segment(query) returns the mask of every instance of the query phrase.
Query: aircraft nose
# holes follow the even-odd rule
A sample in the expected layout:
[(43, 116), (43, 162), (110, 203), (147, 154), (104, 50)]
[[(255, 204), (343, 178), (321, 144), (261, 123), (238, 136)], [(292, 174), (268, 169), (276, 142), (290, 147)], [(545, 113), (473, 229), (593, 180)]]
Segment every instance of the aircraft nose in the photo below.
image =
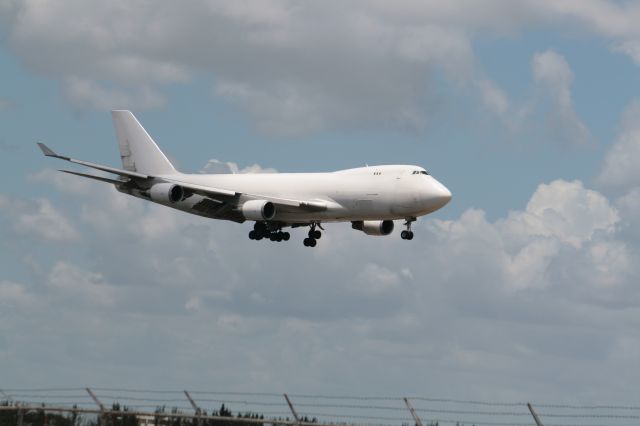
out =
[(449, 189), (438, 181), (434, 179), (435, 183), (433, 190), (434, 194), (433, 195), (437, 204), (439, 209), (444, 206), (452, 199), (452, 194)]

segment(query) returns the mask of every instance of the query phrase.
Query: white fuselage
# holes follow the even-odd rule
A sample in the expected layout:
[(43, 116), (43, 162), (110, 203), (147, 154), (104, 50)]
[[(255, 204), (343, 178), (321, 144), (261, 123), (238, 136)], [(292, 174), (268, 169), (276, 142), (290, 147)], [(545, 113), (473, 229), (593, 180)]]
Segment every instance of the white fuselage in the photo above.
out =
[[(385, 165), (358, 168), (326, 173), (271, 173), (249, 174), (184, 174), (164, 176), (174, 182), (231, 190), (241, 193), (240, 203), (256, 198), (252, 194), (287, 199), (299, 199), (321, 202), (328, 207), (320, 211), (305, 211), (278, 206), (274, 220), (289, 223), (370, 220), (390, 220), (416, 217), (430, 213), (444, 206), (452, 197), (448, 189), (420, 167), (404, 165)], [(166, 205), (182, 210), (205, 216), (202, 212), (196, 212), (192, 208), (202, 197), (194, 196), (180, 202)]]

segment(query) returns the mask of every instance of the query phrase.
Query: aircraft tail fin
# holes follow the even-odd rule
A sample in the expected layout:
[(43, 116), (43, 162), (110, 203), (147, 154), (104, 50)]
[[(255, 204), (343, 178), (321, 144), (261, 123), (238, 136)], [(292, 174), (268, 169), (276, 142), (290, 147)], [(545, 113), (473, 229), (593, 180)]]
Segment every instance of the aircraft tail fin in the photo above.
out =
[(151, 175), (168, 174), (174, 174), (178, 172), (131, 112), (127, 110), (113, 110), (112, 115), (113, 121), (119, 146), (120, 153), (124, 169), (130, 171)]

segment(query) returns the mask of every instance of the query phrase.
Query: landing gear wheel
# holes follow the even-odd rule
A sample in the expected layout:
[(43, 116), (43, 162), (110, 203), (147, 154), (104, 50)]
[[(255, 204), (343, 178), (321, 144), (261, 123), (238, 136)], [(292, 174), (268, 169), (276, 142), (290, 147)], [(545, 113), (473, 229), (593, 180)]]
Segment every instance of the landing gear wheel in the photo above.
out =
[(315, 230), (309, 233), (313, 233), (312, 238), (316, 239), (320, 239), (322, 235), (321, 231), (319, 230)]
[(404, 224), (407, 228), (408, 229), (402, 231), (401, 234), (401, 238), (404, 240), (412, 240), (414, 236), (414, 234), (411, 230), (411, 224), (417, 219), (414, 217), (409, 217), (411, 218), (407, 218), (405, 224)]
[(251, 240), (256, 240), (257, 238), (257, 232), (255, 230), (251, 230), (253, 231), (250, 231), (248, 235)]
[(288, 241), (290, 238), (290, 233), (288, 232), (283, 232), (283, 239), (284, 241)]
[(317, 242), (315, 239), (311, 238), (305, 238), (303, 241), (304, 246), (307, 247), (315, 247), (317, 243)]

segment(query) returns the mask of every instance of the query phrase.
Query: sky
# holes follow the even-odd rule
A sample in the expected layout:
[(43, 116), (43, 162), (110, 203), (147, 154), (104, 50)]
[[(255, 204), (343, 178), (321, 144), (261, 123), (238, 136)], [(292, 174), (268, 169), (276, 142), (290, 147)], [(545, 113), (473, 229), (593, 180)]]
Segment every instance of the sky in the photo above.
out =
[[(480, 1), (244, 1), (216, 0), (172, 1), (0, 0), (0, 383), (2, 387), (100, 386), (371, 395), (415, 395), (475, 399), (633, 403), (640, 381), (640, 95), (640, 5), (634, 2), (594, 0)], [(414, 224), (415, 240), (367, 236), (344, 224), (329, 224), (316, 250), (303, 247), (304, 230), (294, 230), (288, 243), (257, 243), (246, 238), (251, 226), (203, 219), (125, 196), (109, 186), (56, 172), (64, 164), (43, 157), (34, 143), (42, 141), (64, 155), (119, 167), (118, 153), (109, 110), (131, 109), (180, 171), (328, 171), (371, 164), (416, 164), (424, 167), (454, 193), (451, 204)]]

